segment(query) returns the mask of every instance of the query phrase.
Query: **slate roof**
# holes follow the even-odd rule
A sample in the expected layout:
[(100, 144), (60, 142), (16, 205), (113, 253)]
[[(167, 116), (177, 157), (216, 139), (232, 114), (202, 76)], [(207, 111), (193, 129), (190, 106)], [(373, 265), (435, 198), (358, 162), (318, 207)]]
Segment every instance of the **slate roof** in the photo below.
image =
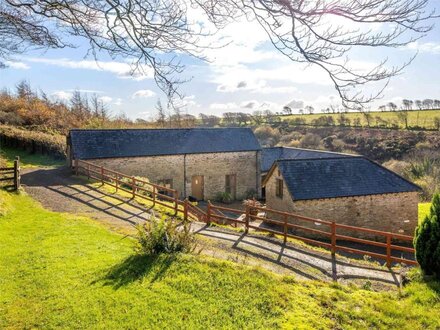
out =
[(100, 130), (71, 130), (69, 136), (72, 153), (74, 158), (83, 159), (127, 157), (149, 156), (199, 153), (222, 152), (253, 151), (262, 149), (259, 144), (251, 129), (247, 128), (189, 128), (187, 129), (122, 129)]
[(340, 153), (299, 148), (285, 147), (272, 147), (270, 148), (263, 148), (261, 154), (261, 170), (263, 173), (269, 171), (275, 161), (279, 160), (286, 159), (317, 159), (324, 158), (347, 157), (354, 157), (351, 155)]
[(304, 200), (369, 195), (418, 191), (420, 188), (416, 185), (408, 181), (391, 171), (368, 159), (363, 157), (341, 157), (339, 158), (305, 159), (306, 160), (281, 160), (277, 162), (278, 167), (284, 179), (286, 185), (290, 193), (294, 200)]

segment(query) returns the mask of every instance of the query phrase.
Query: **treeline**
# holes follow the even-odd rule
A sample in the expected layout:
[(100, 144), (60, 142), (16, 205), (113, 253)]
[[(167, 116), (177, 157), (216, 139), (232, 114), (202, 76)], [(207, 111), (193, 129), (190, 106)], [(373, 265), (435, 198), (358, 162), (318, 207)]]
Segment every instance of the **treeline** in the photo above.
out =
[(378, 106), (380, 111), (393, 111), (402, 110), (406, 111), (415, 110), (431, 110), (440, 109), (440, 100), (436, 99), (413, 100), (407, 99), (403, 99), (400, 106), (394, 103), (395, 102), (390, 102), (385, 105)]
[(66, 134), (70, 128), (109, 128), (128, 127), (135, 124), (135, 123), (123, 115), (112, 117), (104, 102), (101, 101), (97, 95), (93, 95), (89, 96), (78, 91), (74, 91), (71, 98), (68, 102), (56, 101), (51, 100), (45, 92), (33, 90), (28, 82), (23, 81), (16, 86), (15, 91), (3, 90), (0, 93), (0, 124), (23, 127), (27, 129), (40, 131), (44, 132)]

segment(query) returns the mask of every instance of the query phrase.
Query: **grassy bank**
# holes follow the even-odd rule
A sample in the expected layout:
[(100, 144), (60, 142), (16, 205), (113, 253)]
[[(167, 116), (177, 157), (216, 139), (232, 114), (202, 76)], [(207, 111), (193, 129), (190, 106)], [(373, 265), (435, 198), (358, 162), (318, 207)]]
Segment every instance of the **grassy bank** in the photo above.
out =
[[(407, 112), (408, 114), (408, 126), (413, 127), (421, 127), (427, 129), (435, 129), (435, 119), (436, 117), (440, 118), (440, 110), (412, 110)], [(399, 111), (392, 112), (388, 111), (386, 112), (370, 112), (371, 117), (370, 126), (374, 127), (386, 124), (377, 119), (378, 116), (382, 121), (387, 121), (387, 126), (391, 127), (393, 124), (400, 128), (405, 128), (403, 123), (398, 116)], [(335, 123), (337, 126), (339, 122), (338, 119), (342, 116), (339, 114), (326, 114), (320, 113), (318, 114), (302, 114), (304, 115), (297, 114), (284, 116), (280, 117), (284, 120), (293, 120), (297, 118), (300, 118), (304, 120), (306, 124), (311, 125), (313, 121), (322, 116), (332, 116)], [(367, 127), (367, 121), (364, 115), (358, 112), (344, 114), (345, 117), (350, 120), (350, 124), (353, 125), (357, 118), (362, 126)]]
[(0, 191), (0, 200), (4, 202), (5, 214), (0, 219), (0, 328), (12, 329), (33, 328), (100, 328), (104, 329), (145, 328), (195, 329), (200, 328), (342, 328), (346, 329), (373, 328), (419, 329), (440, 327), (440, 314), (439, 284), (413, 281), (401, 292), (378, 292), (317, 282), (300, 282), (291, 277), (276, 276), (261, 270), (197, 255), (183, 255), (154, 257), (143, 257), (132, 255), (133, 241), (110, 231), (88, 219), (51, 212), (43, 209), (27, 196), (10, 194)]
[(24, 150), (14, 148), (2, 147), (0, 150), (0, 156), (6, 160), (7, 166), (12, 166), (16, 156), (20, 156), (20, 163), (22, 168), (42, 167), (53, 166), (60, 166), (66, 163), (66, 161), (60, 160), (55, 159), (49, 156), (35, 153), (33, 154), (29, 153)]

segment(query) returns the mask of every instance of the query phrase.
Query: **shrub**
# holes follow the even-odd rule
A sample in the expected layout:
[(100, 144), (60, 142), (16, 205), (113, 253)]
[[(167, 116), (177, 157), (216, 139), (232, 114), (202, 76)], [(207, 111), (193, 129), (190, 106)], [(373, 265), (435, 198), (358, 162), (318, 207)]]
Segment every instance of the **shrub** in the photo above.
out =
[(141, 254), (150, 255), (155, 255), (163, 253), (192, 252), (195, 246), (195, 238), (191, 230), (189, 222), (183, 222), (182, 225), (174, 218), (161, 217), (158, 220), (153, 214), (148, 222), (147, 220), (144, 224), (138, 224), (136, 227), (137, 232), (136, 237), (137, 240), (136, 251)]
[(421, 268), (426, 275), (434, 275), (440, 279), (440, 194), (436, 193), (433, 198), (429, 216), (428, 214), (421, 224), (417, 227), (414, 241), (414, 245), (416, 250), (416, 258)]
[(281, 135), (278, 129), (273, 128), (269, 126), (260, 126), (255, 129), (254, 132), (255, 135), (262, 145), (267, 146), (273, 146), (277, 144), (279, 140)]
[(215, 197), (215, 201), (222, 203), (226, 203), (225, 204), (233, 202), (232, 201), (232, 195), (230, 193), (226, 192), (218, 192)]
[(300, 141), (300, 147), (305, 148), (318, 149), (321, 145), (321, 138), (319, 135), (312, 133), (308, 133), (302, 137)]
[(257, 198), (258, 196), (257, 191), (254, 189), (248, 189), (247, 191), (246, 189), (245, 195), (245, 199), (250, 199)]

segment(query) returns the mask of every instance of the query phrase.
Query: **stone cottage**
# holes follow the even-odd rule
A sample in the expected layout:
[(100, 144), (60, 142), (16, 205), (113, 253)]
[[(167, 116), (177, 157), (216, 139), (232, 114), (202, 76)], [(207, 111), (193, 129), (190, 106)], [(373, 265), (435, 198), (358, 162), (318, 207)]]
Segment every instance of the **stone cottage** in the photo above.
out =
[[(269, 208), (354, 226), (364, 227), (391, 232), (413, 235), (418, 219), (418, 193), (419, 187), (365, 157), (344, 155), (340, 157), (293, 159), (277, 160), (270, 169), (263, 183), (266, 191), (266, 203)], [(305, 224), (300, 225), (318, 226), (318, 224), (309, 223)]]
[(251, 129), (247, 128), (189, 128), (187, 129), (123, 129), (89, 130), (85, 129), (71, 130), (67, 138), (67, 147), (68, 159), (72, 165), (75, 159), (86, 160), (93, 163), (125, 174), (146, 177), (152, 182), (176, 189), (182, 197), (192, 196), (199, 200), (213, 199), (220, 192), (229, 192), (234, 199), (242, 199), (249, 193), (257, 193), (261, 190), (260, 167), (261, 148)]

